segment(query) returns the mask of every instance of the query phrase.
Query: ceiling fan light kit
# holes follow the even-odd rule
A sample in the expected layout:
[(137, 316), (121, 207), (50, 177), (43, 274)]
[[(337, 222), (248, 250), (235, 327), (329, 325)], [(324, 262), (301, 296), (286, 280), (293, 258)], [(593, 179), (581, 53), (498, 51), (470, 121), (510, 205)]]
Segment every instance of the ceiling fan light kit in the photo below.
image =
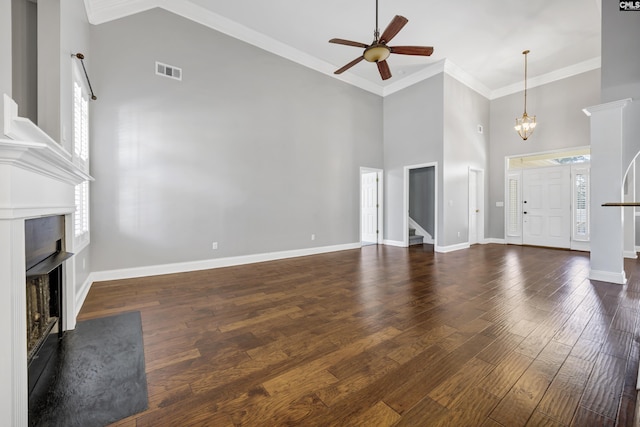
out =
[(529, 116), (526, 111), (527, 89), (527, 56), (530, 52), (528, 49), (522, 52), (525, 57), (525, 68), (524, 91), (524, 113), (521, 117), (516, 118), (516, 124), (514, 128), (521, 138), (526, 141), (533, 132), (536, 126), (536, 116)]
[(433, 47), (419, 46), (399, 46), (395, 47), (387, 46), (387, 44), (407, 23), (409, 19), (396, 14), (381, 36), (378, 25), (378, 1), (376, 0), (376, 23), (373, 42), (369, 44), (336, 38), (329, 40), (330, 43), (339, 44), (361, 48), (365, 49), (362, 55), (334, 72), (334, 74), (341, 74), (363, 60), (376, 63), (382, 79), (387, 80), (392, 76), (388, 65), (386, 61), (391, 53), (406, 55), (429, 56), (433, 53)]
[(386, 45), (382, 44), (376, 44), (366, 48), (363, 54), (365, 60), (369, 62), (377, 62), (386, 60), (390, 56), (391, 51)]

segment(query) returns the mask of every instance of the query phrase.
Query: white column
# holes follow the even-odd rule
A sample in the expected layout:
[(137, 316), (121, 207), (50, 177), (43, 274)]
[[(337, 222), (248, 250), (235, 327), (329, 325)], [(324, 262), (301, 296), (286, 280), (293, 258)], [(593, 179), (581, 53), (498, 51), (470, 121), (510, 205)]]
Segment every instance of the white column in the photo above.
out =
[[(637, 254), (635, 248), (635, 207), (623, 207), (624, 235), (624, 258), (637, 259)], [(624, 202), (635, 202), (635, 160), (630, 167), (625, 178), (624, 185)]]
[(591, 202), (590, 206), (591, 216), (591, 255), (590, 279), (621, 284), (626, 283), (626, 276), (624, 271), (623, 238), (623, 209), (619, 207), (602, 207), (603, 202), (623, 202), (623, 127), (624, 107), (632, 100), (628, 99), (586, 108), (585, 113), (590, 116), (591, 136)]
[[(3, 326), (0, 330), (0, 340), (4, 343), (0, 348), (0, 405), (3, 421), (9, 425), (18, 427), (28, 425), (27, 415), (28, 403), (27, 378), (26, 323), (25, 309), (26, 303), (25, 291), (24, 236), (24, 220), (0, 219), (0, 277), (0, 286), (5, 296), (0, 299), (0, 321)], [(15, 287), (16, 282), (23, 285), (19, 287)]]

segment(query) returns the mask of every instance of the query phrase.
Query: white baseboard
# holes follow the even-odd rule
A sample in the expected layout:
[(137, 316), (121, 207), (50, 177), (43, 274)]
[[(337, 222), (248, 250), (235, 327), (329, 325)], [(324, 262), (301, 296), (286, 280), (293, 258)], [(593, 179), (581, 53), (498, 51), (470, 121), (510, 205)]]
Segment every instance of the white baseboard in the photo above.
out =
[(637, 259), (638, 257), (637, 252), (635, 251), (624, 251), (623, 254), (624, 258), (631, 259)]
[(486, 238), (480, 243), (485, 244), (506, 244), (506, 240), (505, 239), (497, 238)]
[(624, 271), (617, 273), (605, 271), (595, 270), (591, 269), (589, 275), (589, 279), (599, 281), (624, 285), (627, 281), (626, 276)]
[(434, 250), (439, 253), (446, 253), (470, 248), (470, 244), (468, 242), (464, 242), (459, 244), (446, 246), (436, 246)]
[(93, 282), (126, 279), (159, 275), (179, 273), (211, 269), (285, 259), (319, 254), (361, 248), (361, 243), (354, 243), (304, 249), (258, 254), (196, 261), (122, 269), (116, 270), (100, 271), (91, 273), (88, 280), (89, 284), (87, 288), (86, 293)]
[(389, 240), (385, 239), (383, 242), (384, 245), (386, 245), (398, 247), (407, 247), (407, 246), (404, 242), (400, 241)]

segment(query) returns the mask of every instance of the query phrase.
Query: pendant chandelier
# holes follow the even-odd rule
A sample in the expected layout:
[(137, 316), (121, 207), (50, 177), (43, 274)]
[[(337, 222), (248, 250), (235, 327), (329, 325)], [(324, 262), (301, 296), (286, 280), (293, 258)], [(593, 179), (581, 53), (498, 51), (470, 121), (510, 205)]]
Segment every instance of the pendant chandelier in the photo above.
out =
[(536, 117), (528, 115), (526, 110), (527, 90), (527, 54), (531, 51), (526, 50), (522, 52), (525, 57), (525, 64), (524, 95), (524, 112), (522, 117), (516, 118), (516, 124), (515, 129), (519, 135), (523, 140), (527, 140), (528, 138), (533, 132), (536, 126)]

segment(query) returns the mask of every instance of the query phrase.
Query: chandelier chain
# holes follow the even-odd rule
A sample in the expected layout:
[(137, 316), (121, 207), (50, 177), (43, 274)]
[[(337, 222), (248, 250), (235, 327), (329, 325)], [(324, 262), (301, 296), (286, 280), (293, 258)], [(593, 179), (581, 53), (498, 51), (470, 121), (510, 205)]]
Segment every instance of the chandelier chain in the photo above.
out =
[(525, 70), (524, 89), (524, 113), (526, 114), (527, 94), (527, 54), (529, 53), (528, 49), (527, 51), (523, 52), (525, 57)]

